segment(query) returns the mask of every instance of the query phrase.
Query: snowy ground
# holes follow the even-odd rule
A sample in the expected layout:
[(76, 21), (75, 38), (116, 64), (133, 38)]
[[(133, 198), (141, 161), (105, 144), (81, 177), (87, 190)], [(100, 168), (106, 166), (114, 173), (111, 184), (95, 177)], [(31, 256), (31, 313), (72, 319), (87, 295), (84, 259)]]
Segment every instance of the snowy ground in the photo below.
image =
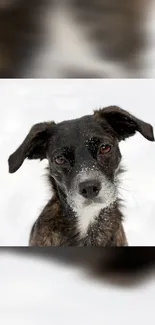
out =
[[(155, 80), (61, 80), (0, 80), (0, 96), (1, 100), (0, 117), (1, 124), (0, 133), (0, 152), (1, 156), (0, 163), (0, 195), (1, 199), (0, 206), (0, 245), (5, 246), (13, 245), (22, 246), (27, 245), (30, 228), (49, 198), (49, 188), (46, 182), (44, 166), (46, 166), (46, 161), (26, 161), (16, 174), (8, 174), (7, 158), (13, 152), (22, 141), (33, 124), (40, 121), (52, 120), (59, 121), (74, 118), (86, 114), (90, 114), (93, 110), (102, 106), (114, 104), (119, 105), (123, 108), (130, 111), (142, 119), (151, 123), (155, 128), (155, 112), (154, 108), (155, 96)], [(121, 143), (121, 147), (123, 156), (123, 162), (129, 171), (122, 176), (121, 196), (125, 199), (125, 228), (130, 245), (155, 245), (155, 172), (154, 168), (155, 164), (155, 144), (146, 140), (139, 133), (125, 142)]]
[[(14, 245), (21, 246), (27, 244), (30, 229), (33, 222), (49, 196), (48, 189), (44, 177), (44, 170), (45, 162), (31, 161), (25, 162), (19, 171), (12, 175), (8, 174), (7, 158), (18, 146), (32, 124), (40, 121), (52, 119), (58, 121), (91, 113), (94, 108), (114, 104), (119, 105), (135, 114), (139, 117), (155, 125), (155, 113), (154, 109), (155, 95), (155, 81), (147, 80), (118, 80), (114, 81), (90, 80), (53, 80), (0, 80), (0, 96), (1, 100), (0, 115), (0, 156), (0, 246)], [(114, 324), (146, 324), (146, 320), (150, 325), (155, 324), (154, 307), (155, 280), (150, 275), (147, 280), (138, 287), (119, 287), (113, 286), (106, 282), (101, 283), (91, 278), (86, 277), (80, 270), (69, 266), (65, 267), (49, 260), (39, 259), (24, 254), (18, 255), (1, 250), (0, 259), (0, 324), (5, 325), (59, 325), (63, 323), (68, 325), (103, 324), (109, 325)], [(155, 245), (155, 223), (154, 219), (155, 213), (155, 174), (154, 170), (155, 162), (155, 144), (147, 141), (138, 134), (121, 145), (124, 158), (124, 162), (128, 169), (128, 173), (124, 176), (123, 187), (128, 189), (121, 192), (126, 202), (125, 214), (126, 218), (125, 227), (130, 245)]]

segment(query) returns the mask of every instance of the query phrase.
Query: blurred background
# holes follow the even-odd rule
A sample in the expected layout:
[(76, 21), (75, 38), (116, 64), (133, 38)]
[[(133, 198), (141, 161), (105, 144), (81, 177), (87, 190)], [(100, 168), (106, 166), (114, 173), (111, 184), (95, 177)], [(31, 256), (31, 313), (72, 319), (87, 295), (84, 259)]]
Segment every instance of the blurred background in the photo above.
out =
[(51, 78), (151, 78), (155, 77), (155, 0), (40, 0), (0, 0), (0, 77)]

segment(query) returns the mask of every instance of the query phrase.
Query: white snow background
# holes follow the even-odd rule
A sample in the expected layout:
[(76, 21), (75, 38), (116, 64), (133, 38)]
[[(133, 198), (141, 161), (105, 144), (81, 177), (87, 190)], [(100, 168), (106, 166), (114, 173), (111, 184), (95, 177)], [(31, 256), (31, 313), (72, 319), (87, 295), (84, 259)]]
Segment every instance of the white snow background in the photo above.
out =
[[(118, 105), (136, 115), (140, 118), (150, 122), (155, 126), (155, 81), (151, 80), (0, 80), (0, 124), (0, 246), (21, 246), (27, 245), (29, 233), (32, 224), (45, 204), (49, 196), (48, 186), (43, 175), (46, 162), (32, 161), (26, 161), (16, 174), (8, 175), (7, 157), (17, 148), (33, 124), (40, 121), (51, 120), (59, 121), (72, 118), (91, 113), (94, 109), (113, 104)], [(0, 325), (60, 325), (65, 324), (69, 325), (120, 324), (138, 324), (143, 325), (147, 323), (151, 325), (155, 324), (154, 307), (155, 283), (153, 277), (148, 277), (147, 281), (137, 287), (116, 287), (104, 282), (100, 283), (82, 276), (79, 271), (71, 267), (65, 267), (54, 262), (37, 259), (23, 255), (16, 255), (6, 251), (1, 251), (0, 258)], [(126, 217), (125, 228), (130, 245), (154, 245), (155, 219), (155, 143), (149, 142), (138, 134), (120, 145), (128, 172), (124, 177), (122, 187), (129, 189), (121, 192), (126, 202), (126, 207), (124, 212)]]

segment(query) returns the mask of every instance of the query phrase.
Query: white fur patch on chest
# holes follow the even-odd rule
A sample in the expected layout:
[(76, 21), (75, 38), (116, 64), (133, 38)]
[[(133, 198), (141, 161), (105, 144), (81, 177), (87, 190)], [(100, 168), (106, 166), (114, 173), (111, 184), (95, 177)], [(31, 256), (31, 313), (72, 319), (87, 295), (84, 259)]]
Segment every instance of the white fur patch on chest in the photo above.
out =
[(78, 207), (76, 210), (77, 221), (78, 227), (80, 231), (81, 236), (85, 236), (87, 233), (89, 226), (92, 225), (96, 221), (100, 214), (101, 210), (109, 208), (115, 201), (116, 199), (116, 197), (114, 197), (113, 200), (111, 200), (105, 204), (103, 203), (90, 204), (90, 205), (84, 208), (82, 208)]
[(93, 204), (89, 206), (82, 209), (82, 208), (77, 209), (77, 213), (76, 211), (77, 216), (77, 220), (78, 226), (80, 230), (81, 235), (85, 235), (87, 232), (90, 225), (93, 224), (99, 215), (101, 211), (104, 207), (103, 204)]

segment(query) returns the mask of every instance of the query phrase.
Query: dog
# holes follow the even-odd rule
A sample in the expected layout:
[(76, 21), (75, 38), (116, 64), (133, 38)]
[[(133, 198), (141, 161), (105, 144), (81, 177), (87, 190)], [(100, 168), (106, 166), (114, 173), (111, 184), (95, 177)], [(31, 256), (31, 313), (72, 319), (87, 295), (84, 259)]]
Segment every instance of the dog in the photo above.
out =
[(23, 142), (13, 154), (8, 158), (9, 172), (13, 173), (17, 171), (26, 159), (48, 159), (48, 171), (50, 183), (53, 191), (53, 196), (47, 204), (32, 228), (29, 241), (30, 246), (107, 246), (127, 246), (128, 244), (122, 222), (123, 220), (123, 215), (121, 211), (121, 202), (118, 196), (118, 189), (119, 175), (122, 171), (121, 162), (121, 153), (119, 147), (119, 142), (132, 136), (138, 131), (145, 138), (150, 141), (154, 141), (153, 127), (149, 124), (137, 118), (121, 108), (116, 106), (110, 106), (94, 111), (94, 114), (82, 117), (77, 119), (64, 121), (57, 124), (54, 121), (35, 124), (30, 131)]

